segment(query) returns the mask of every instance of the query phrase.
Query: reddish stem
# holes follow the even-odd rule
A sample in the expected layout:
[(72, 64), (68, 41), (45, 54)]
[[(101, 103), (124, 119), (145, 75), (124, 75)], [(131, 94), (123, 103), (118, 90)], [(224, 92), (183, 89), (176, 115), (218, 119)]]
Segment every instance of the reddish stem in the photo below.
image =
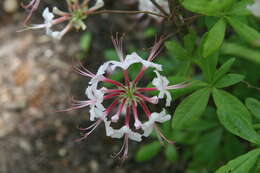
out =
[(148, 107), (147, 106), (144, 101), (141, 101), (140, 103), (142, 108), (144, 111), (148, 119), (149, 119), (149, 118), (151, 114)]
[(106, 100), (112, 98), (112, 97), (120, 95), (120, 93), (111, 93), (113, 94), (109, 94), (105, 96), (104, 95), (104, 100)]
[(130, 106), (127, 106), (126, 111), (125, 124), (128, 128), (129, 127), (130, 115)]
[(117, 99), (113, 101), (112, 104), (111, 103), (107, 109), (106, 108), (105, 114), (108, 115), (113, 108), (118, 104), (119, 100)]
[(142, 68), (135, 79), (134, 78), (134, 83), (137, 84), (143, 75), (146, 69), (147, 68), (143, 66)]

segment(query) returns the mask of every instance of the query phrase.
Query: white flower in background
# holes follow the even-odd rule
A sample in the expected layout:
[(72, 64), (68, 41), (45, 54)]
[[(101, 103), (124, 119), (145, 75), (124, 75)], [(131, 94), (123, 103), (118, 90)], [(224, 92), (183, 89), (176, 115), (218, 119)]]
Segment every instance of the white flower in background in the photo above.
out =
[[(37, 24), (30, 26), (32, 27), (27, 27), (23, 30), (38, 29), (45, 28), (46, 30), (46, 35), (47, 35), (55, 39), (59, 40), (68, 32), (74, 27), (78, 30), (80, 29), (85, 30), (86, 26), (83, 20), (87, 18), (90, 14), (104, 6), (104, 4), (103, 0), (96, 0), (96, 2), (92, 7), (88, 8), (88, 7), (90, 1), (85, 1), (84, 3), (80, 3), (80, 1), (68, 1), (69, 12), (64, 12), (60, 10), (56, 7), (53, 8), (52, 12), (50, 12), (49, 7), (45, 8), (42, 14), (42, 15), (44, 19), (44, 23), (42, 24)], [(60, 31), (53, 31), (52, 28), (55, 25), (65, 22), (65, 21), (69, 21), (67, 25)], [(40, 0), (33, 0), (26, 6), (23, 7), (26, 8), (35, 8), (32, 6), (36, 6), (38, 7)], [(25, 21), (25, 23), (28, 21), (32, 14), (32, 12), (36, 9), (32, 9), (30, 14)], [(54, 19), (55, 15), (59, 16), (55, 18)]]
[(255, 3), (251, 5), (248, 5), (247, 8), (256, 16), (260, 17), (260, 0), (255, 0)]
[[(158, 14), (162, 14), (162, 12), (150, 1), (152, 0), (139, 0), (139, 5), (138, 7), (140, 11), (148, 11), (153, 12)], [(169, 7), (168, 0), (155, 0), (156, 3), (161, 6), (164, 11), (169, 14), (170, 12)], [(161, 21), (162, 18), (158, 16), (153, 15), (149, 15), (158, 21)]]
[[(163, 99), (166, 94), (166, 105), (169, 106), (171, 101), (171, 96), (169, 90), (186, 87), (182, 84), (174, 85), (169, 86), (169, 82), (166, 77), (160, 75), (159, 71), (163, 70), (162, 69), (161, 65), (151, 62), (158, 54), (162, 43), (162, 39), (154, 45), (146, 61), (135, 53), (124, 56), (122, 50), (122, 42), (115, 39), (113, 42), (118, 54), (120, 61), (108, 61), (100, 66), (96, 74), (94, 74), (82, 66), (75, 68), (75, 71), (82, 75), (91, 78), (89, 85), (86, 90), (86, 94), (89, 100), (74, 102), (79, 104), (73, 104), (71, 110), (88, 106), (90, 107), (90, 120), (92, 121), (97, 120), (94, 124), (89, 127), (81, 130), (87, 131), (83, 137), (79, 140), (86, 138), (101, 122), (104, 122), (107, 136), (114, 138), (124, 138), (124, 142), (122, 148), (118, 154), (123, 152), (122, 157), (127, 158), (128, 143), (129, 139), (135, 141), (140, 142), (143, 137), (148, 137), (154, 128), (158, 135), (167, 141), (167, 140), (156, 125), (156, 123), (162, 123), (170, 120), (171, 116), (167, 114), (163, 111), (160, 113), (155, 112), (151, 113), (147, 104), (157, 104), (159, 99)], [(146, 88), (139, 85), (142, 84), (141, 79), (148, 68), (155, 70), (156, 77), (151, 82), (156, 87)], [(141, 64), (142, 66), (136, 77), (132, 81), (128, 75), (130, 66), (137, 63)], [(124, 78), (124, 82), (110, 79), (107, 76), (111, 70), (115, 72), (122, 71)], [(111, 88), (98, 88), (103, 82), (112, 84)], [(159, 91), (159, 95), (152, 96), (148, 96), (150, 91)]]

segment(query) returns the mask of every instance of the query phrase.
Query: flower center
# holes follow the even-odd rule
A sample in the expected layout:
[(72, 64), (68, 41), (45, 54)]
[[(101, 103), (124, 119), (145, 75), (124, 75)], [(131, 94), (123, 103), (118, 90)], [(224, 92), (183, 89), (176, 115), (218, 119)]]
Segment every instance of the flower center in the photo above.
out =
[(134, 84), (130, 82), (129, 86), (125, 87), (124, 91), (123, 98), (127, 99), (128, 102), (136, 101), (137, 99), (136, 95), (135, 97), (136, 88)]

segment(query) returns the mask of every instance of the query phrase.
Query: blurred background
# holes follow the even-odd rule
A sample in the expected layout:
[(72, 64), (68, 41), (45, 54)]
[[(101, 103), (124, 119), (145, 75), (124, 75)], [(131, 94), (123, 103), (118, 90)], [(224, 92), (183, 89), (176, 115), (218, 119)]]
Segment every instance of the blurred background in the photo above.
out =
[[(101, 15), (89, 17), (87, 21), (87, 32), (79, 32), (73, 31), (69, 33), (60, 41), (55, 41), (46, 36), (43, 30), (16, 32), (22, 29), (22, 22), (28, 14), (20, 6), (21, 0), (0, 0), (0, 7), (0, 122), (0, 173), (61, 173), (96, 173), (103, 172), (124, 173), (129, 172), (133, 173), (158, 172), (171, 172), (175, 170), (181, 170), (182, 165), (173, 165), (163, 157), (159, 155), (151, 161), (146, 163), (137, 163), (134, 159), (134, 153), (140, 144), (131, 141), (129, 149), (129, 159), (121, 166), (117, 160), (112, 159), (111, 155), (119, 151), (122, 141), (105, 137), (104, 127), (100, 126), (88, 139), (78, 143), (73, 141), (81, 136), (77, 127), (87, 127), (89, 123), (87, 110), (58, 113), (54, 111), (69, 107), (69, 101), (72, 95), (78, 99), (84, 99), (84, 92), (89, 80), (71, 72), (71, 65), (76, 61), (81, 60), (90, 70), (95, 71), (104, 60), (104, 54), (111, 54), (112, 46), (110, 38), (112, 33), (121, 32), (126, 33), (126, 45), (134, 47), (146, 48), (152, 45), (155, 31), (163, 30), (163, 26), (146, 30), (145, 36), (142, 28), (150, 21), (145, 20), (141, 22), (136, 20), (134, 16), (120, 15)], [(39, 8), (34, 14), (30, 22), (34, 24), (44, 23), (41, 14), (44, 8), (58, 5), (60, 9), (67, 10), (64, 1), (43, 0)], [(108, 0), (105, 8), (122, 9), (136, 9), (136, 4), (123, 6), (121, 1), (116, 3)], [(144, 38), (148, 39), (148, 45), (144, 42)], [(26, 4), (30, 1), (22, 1)]]

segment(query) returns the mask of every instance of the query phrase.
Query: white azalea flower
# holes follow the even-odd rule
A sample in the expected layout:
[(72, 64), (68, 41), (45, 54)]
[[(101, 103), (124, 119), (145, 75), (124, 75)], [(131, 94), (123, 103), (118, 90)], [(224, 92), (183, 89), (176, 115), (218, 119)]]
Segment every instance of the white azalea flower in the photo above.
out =
[[(156, 125), (156, 122), (161, 123), (170, 120), (171, 116), (162, 111), (161, 113), (151, 113), (147, 104), (157, 104), (159, 99), (164, 97), (166, 94), (166, 106), (169, 106), (172, 98), (168, 90), (177, 89), (187, 86), (184, 83), (168, 86), (169, 82), (165, 77), (160, 75), (158, 71), (162, 70), (161, 65), (150, 62), (158, 55), (160, 47), (161, 41), (155, 44), (150, 52), (150, 54), (146, 60), (143, 59), (135, 53), (123, 56), (122, 40), (115, 39), (113, 42), (118, 54), (120, 61), (109, 61), (100, 66), (96, 74), (91, 72), (82, 66), (79, 68), (75, 68), (75, 71), (84, 76), (91, 78), (89, 85), (86, 90), (86, 94), (89, 100), (85, 101), (73, 101), (73, 110), (76, 109), (90, 106), (90, 121), (96, 120), (96, 123), (87, 128), (81, 129), (86, 131), (82, 139), (84, 139), (102, 122), (104, 122), (107, 136), (114, 138), (123, 138), (124, 142), (122, 147), (116, 157), (122, 153), (122, 159), (127, 158), (128, 148), (128, 143), (129, 139), (139, 142), (142, 140), (142, 136), (148, 136), (152, 131), (155, 128), (159, 138), (171, 143), (163, 134)], [(139, 86), (140, 81), (148, 68), (154, 69), (157, 76), (154, 78), (152, 82), (155, 87), (149, 87)], [(128, 74), (132, 71), (128, 71), (129, 67), (136, 63), (142, 65), (138, 74), (133, 78)], [(124, 81), (109, 78), (111, 71), (115, 70), (123, 72), (124, 77)], [(98, 89), (99, 82), (113, 84), (108, 88), (104, 88)], [(154, 96), (150, 91), (158, 91), (160, 92), (158, 96)], [(115, 130), (111, 125), (112, 121), (119, 128)], [(105, 109), (102, 103), (105, 99), (108, 104), (104, 103)], [(141, 128), (144, 132), (134, 130)], [(142, 109), (143, 113), (139, 113)]]
[(153, 79), (152, 84), (159, 90), (159, 94), (158, 98), (163, 98), (166, 94), (166, 105), (167, 107), (171, 105), (170, 104), (172, 100), (172, 98), (170, 92), (167, 90), (169, 82), (167, 78), (163, 76), (161, 76), (159, 72), (155, 70), (154, 72), (156, 73), (157, 77)]
[(93, 11), (91, 10), (96, 10), (103, 7), (104, 5), (104, 1), (102, 0), (96, 0), (96, 2), (94, 6), (89, 9), (89, 10)]
[[(62, 34), (61, 33), (60, 31), (54, 31), (50, 28), (52, 27), (54, 22), (53, 20), (54, 18), (54, 14), (50, 12), (48, 7), (46, 7), (43, 12), (42, 15), (44, 19), (44, 24), (40, 24), (34, 25), (33, 26), (28, 28), (29, 29), (36, 29), (45, 28), (46, 30), (46, 35), (50, 36), (55, 39), (60, 39)], [(55, 6), (54, 8), (56, 8)]]
[(104, 93), (103, 94), (102, 90), (98, 90), (96, 87), (91, 86), (86, 89), (86, 94), (89, 99), (90, 101), (91, 99), (91, 104), (89, 104), (90, 108), (90, 119), (92, 122), (96, 118), (102, 117), (104, 115), (104, 111), (105, 109), (103, 105), (102, 105)]
[(114, 129), (110, 126), (111, 122), (112, 121), (108, 121), (105, 117), (104, 120), (106, 132), (106, 135), (109, 136), (110, 136), (114, 133)]
[(121, 127), (120, 129), (114, 130), (113, 129), (113, 134), (110, 136), (113, 138), (121, 138), (126, 134), (128, 135), (129, 139), (131, 139), (135, 141), (139, 142), (143, 139), (140, 137), (142, 137), (139, 133), (135, 132), (132, 131), (129, 127), (125, 126)]
[(254, 4), (247, 6), (248, 9), (256, 16), (260, 17), (260, 0), (256, 0)]
[(142, 124), (142, 126), (141, 126), (144, 131), (143, 136), (144, 136), (146, 137), (150, 135), (153, 129), (153, 124), (156, 122), (162, 123), (167, 121), (171, 119), (171, 117), (168, 113), (167, 115), (164, 109), (161, 113), (155, 113), (157, 112), (152, 113), (148, 121)]
[[(139, 0), (139, 5), (138, 7), (140, 11), (148, 11), (153, 12), (159, 14), (161, 14), (161, 11), (150, 1), (152, 0)], [(155, 0), (156, 3), (160, 5), (165, 12), (170, 13), (169, 7), (168, 0)], [(160, 17), (153, 15), (149, 15), (158, 21), (162, 20), (161, 19)]]

